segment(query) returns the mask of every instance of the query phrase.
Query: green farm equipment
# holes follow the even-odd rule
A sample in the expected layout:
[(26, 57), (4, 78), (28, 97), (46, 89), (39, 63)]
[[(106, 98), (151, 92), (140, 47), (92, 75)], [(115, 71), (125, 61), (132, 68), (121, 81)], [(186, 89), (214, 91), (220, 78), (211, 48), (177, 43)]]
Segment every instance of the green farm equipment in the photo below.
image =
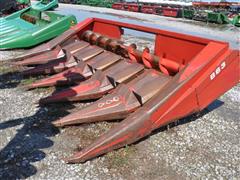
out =
[[(26, 8), (31, 5), (31, 1), (29, 0), (0, 0), (0, 17), (2, 16), (6, 16), (11, 14), (15, 12), (23, 9)], [(48, 10), (52, 10), (58, 7), (58, 0), (42, 0), (32, 5), (31, 7), (34, 9), (42, 11)]]
[(209, 10), (205, 10), (189, 9), (185, 8), (187, 9), (183, 9), (183, 17), (187, 19), (191, 19), (199, 21), (209, 22), (219, 24), (228, 24), (229, 22), (229, 20), (226, 14), (227, 13), (221, 12), (216, 12)]
[(59, 0), (60, 3), (64, 3), (77, 4), (87, 5), (91, 6), (100, 7), (104, 7), (111, 8), (113, 3), (117, 1), (115, 0)]
[(210, 22), (220, 24), (228, 24), (229, 22), (228, 18), (227, 17), (224, 13), (220, 12), (208, 12), (207, 15), (207, 21)]
[(116, 1), (110, 0), (87, 0), (90, 4), (88, 5), (95, 6), (104, 7), (111, 8), (113, 3)]
[(187, 19), (193, 19), (194, 14), (194, 10), (192, 9), (188, 9), (184, 8), (183, 11), (183, 17)]
[(42, 0), (38, 2), (37, 3), (32, 5), (32, 8), (38, 10), (43, 11), (48, 10), (52, 10), (58, 7), (58, 0)]
[(51, 39), (61, 34), (77, 23), (75, 16), (67, 16), (61, 15), (51, 12), (40, 11), (29, 7), (15, 13), (4, 18), (0, 19), (1, 23), (0, 24), (0, 49), (28, 48), (46, 41)]
[(236, 15), (235, 15), (232, 20), (231, 23), (236, 26), (239, 27), (240, 27), (240, 14)]

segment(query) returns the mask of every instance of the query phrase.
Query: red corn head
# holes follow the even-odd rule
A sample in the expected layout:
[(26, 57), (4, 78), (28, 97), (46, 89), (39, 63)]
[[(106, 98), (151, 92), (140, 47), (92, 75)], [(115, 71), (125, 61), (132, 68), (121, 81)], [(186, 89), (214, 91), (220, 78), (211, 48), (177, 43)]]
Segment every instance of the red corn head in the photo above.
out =
[(40, 104), (44, 104), (49, 103), (65, 101), (79, 101), (84, 100), (97, 99), (101, 97), (108, 92), (117, 86), (119, 83), (126, 82), (132, 79), (142, 72), (144, 68), (143, 67), (142, 65), (135, 63), (130, 63), (126, 61), (121, 61), (110, 67), (110, 68), (103, 72), (102, 71), (98, 71), (89, 79), (83, 82), (78, 85), (73, 87), (53, 94), (53, 95), (41, 100), (40, 99)]
[[(43, 103), (73, 100), (93, 99), (98, 98), (107, 93), (114, 88), (120, 83), (122, 83), (117, 89), (92, 105), (78, 112), (81, 115), (73, 114), (55, 122), (55, 126), (63, 126), (67, 125), (99, 121), (120, 118), (127, 118), (107, 132), (89, 146), (68, 159), (67, 162), (72, 163), (82, 162), (135, 142), (148, 135), (154, 130), (191, 114), (202, 110), (216, 99), (234, 86), (239, 82), (239, 51), (230, 49), (228, 43), (171, 32), (130, 24), (95, 18), (89, 18), (65, 33), (27, 54), (27, 57), (49, 51), (57, 47), (57, 45), (63, 47), (71, 44), (73, 40), (82, 37), (84, 31), (89, 30), (95, 33), (88, 32), (87, 34), (92, 44), (98, 44), (103, 47), (108, 47), (110, 42), (106, 37), (100, 38), (102, 34), (110, 38), (120, 39), (122, 34), (124, 33), (123, 28), (132, 29), (148, 33), (155, 34), (155, 45), (153, 54), (147, 49), (143, 52), (137, 50), (134, 46), (127, 48), (118, 44), (113, 47), (117, 47), (115, 52), (143, 64), (149, 68), (154, 68), (169, 76), (163, 83), (162, 88), (160, 81), (157, 77), (163, 77), (161, 73), (153, 80), (142, 77), (142, 81), (137, 78), (141, 73), (145, 73), (143, 66), (138, 64), (133, 66), (120, 64), (127, 61), (121, 61), (111, 66), (103, 71), (97, 71), (91, 78), (76, 86), (55, 94), (40, 101)], [(88, 71), (93, 73), (97, 68), (90, 64), (84, 65), (89, 67)], [(105, 48), (108, 50), (115, 49), (115, 48)], [(147, 73), (146, 77), (150, 77)]]

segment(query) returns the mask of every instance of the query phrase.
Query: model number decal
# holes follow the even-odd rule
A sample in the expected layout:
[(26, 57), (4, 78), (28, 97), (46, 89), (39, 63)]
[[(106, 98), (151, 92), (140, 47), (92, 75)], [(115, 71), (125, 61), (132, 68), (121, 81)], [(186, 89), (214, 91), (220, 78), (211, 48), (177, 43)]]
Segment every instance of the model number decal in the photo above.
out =
[(221, 63), (215, 70), (215, 71), (210, 74), (210, 79), (213, 80), (226, 66), (226, 62), (225, 61)]
[(99, 103), (98, 106), (100, 108), (104, 107), (105, 105), (109, 105), (115, 102), (117, 102), (121, 99), (117, 96), (115, 96), (111, 99), (109, 99), (102, 103)]

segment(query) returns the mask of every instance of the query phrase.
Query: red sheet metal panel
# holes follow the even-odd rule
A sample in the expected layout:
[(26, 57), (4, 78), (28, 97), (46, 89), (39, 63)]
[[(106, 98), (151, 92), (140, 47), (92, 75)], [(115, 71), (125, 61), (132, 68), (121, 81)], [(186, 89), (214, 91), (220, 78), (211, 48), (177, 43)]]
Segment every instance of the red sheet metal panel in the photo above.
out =
[(121, 31), (120, 27), (110, 24), (102, 23), (98, 22), (94, 22), (93, 29), (94, 32), (101, 33), (103, 35), (105, 35), (113, 38), (120, 39), (121, 35), (122, 35), (122, 31)]

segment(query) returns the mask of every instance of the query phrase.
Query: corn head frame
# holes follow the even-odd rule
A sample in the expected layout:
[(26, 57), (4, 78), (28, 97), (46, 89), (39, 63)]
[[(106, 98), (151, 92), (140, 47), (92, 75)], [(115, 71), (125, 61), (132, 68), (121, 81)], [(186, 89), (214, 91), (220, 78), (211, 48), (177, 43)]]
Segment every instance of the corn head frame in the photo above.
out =
[[(58, 37), (29, 51), (21, 57), (17, 58), (16, 65), (33, 66), (30, 70), (22, 72), (26, 75), (52, 74), (53, 75), (36, 82), (26, 88), (30, 89), (40, 87), (75, 84), (62, 91), (57, 92), (46, 98), (40, 100), (40, 105), (68, 101), (79, 101), (91, 99), (99, 99), (91, 105), (81, 110), (56, 121), (52, 123), (58, 127), (118, 119), (123, 119), (119, 124), (104, 134), (90, 145), (66, 160), (69, 164), (83, 162), (135, 142), (151, 134), (154, 130), (194, 113), (200, 111), (239, 82), (239, 51), (230, 49), (228, 43), (147, 27), (96, 18), (89, 18), (75, 26)], [(155, 43), (154, 52), (150, 52), (149, 47), (142, 50), (137, 49), (137, 44), (127, 45), (120, 40), (124, 32), (123, 28), (149, 33), (155, 35)]]

